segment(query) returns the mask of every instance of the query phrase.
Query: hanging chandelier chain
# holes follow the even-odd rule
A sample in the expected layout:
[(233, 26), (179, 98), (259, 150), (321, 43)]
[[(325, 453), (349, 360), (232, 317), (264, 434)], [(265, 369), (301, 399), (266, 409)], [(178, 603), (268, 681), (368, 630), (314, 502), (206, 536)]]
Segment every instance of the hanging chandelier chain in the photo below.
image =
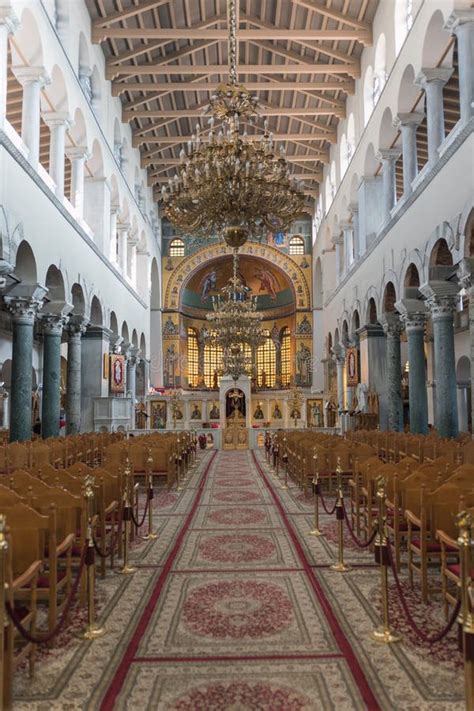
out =
[(238, 61), (237, 30), (237, 9), (236, 0), (228, 0), (227, 6), (228, 24), (228, 54), (229, 76), (229, 83), (234, 86), (237, 84), (237, 65)]

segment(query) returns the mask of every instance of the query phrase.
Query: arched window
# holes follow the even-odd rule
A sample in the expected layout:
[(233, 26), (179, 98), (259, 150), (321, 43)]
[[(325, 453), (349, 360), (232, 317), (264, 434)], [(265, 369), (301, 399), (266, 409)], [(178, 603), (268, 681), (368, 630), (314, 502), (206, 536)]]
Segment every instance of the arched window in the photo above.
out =
[[(212, 344), (206, 344), (204, 347), (204, 382), (206, 387), (212, 388), (214, 384), (214, 374), (222, 364), (223, 352), (220, 346)], [(217, 382), (218, 386), (220, 382), (220, 376), (218, 372)]]
[[(275, 344), (271, 338), (268, 329), (264, 333), (266, 338), (265, 342), (257, 348), (256, 360), (257, 370), (257, 380), (260, 388), (264, 383), (266, 387), (274, 387), (276, 380), (276, 349)], [(263, 377), (263, 373), (265, 373), (265, 377)]]
[(169, 245), (169, 256), (174, 257), (179, 257), (184, 256), (185, 252), (185, 246), (183, 240), (179, 239), (173, 239)]
[(188, 384), (193, 387), (197, 386), (198, 382), (198, 344), (196, 332), (194, 328), (188, 328), (187, 333), (187, 366)]
[(293, 236), (289, 241), (289, 255), (304, 255), (304, 239), (300, 236)]
[(281, 346), (281, 378), (283, 386), (288, 386), (291, 381), (291, 344), (290, 329), (286, 327), (282, 331)]
[(395, 47), (397, 55), (399, 53), (405, 39), (413, 24), (413, 0), (396, 0), (395, 5)]

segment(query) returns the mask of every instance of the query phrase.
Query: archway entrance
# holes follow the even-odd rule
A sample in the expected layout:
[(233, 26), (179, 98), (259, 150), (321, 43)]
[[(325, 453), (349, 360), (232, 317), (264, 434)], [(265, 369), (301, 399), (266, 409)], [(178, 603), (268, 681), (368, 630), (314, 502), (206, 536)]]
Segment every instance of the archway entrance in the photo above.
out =
[(237, 387), (234, 387), (226, 393), (225, 410), (225, 425), (223, 443), (223, 449), (229, 450), (248, 449), (248, 431), (246, 425), (246, 397), (244, 391)]

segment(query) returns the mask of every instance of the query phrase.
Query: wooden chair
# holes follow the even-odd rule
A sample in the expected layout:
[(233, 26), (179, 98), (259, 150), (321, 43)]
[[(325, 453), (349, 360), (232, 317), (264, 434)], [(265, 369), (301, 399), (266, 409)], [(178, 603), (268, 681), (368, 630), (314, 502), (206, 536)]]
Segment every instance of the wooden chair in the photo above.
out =
[[(7, 508), (8, 542), (8, 548), (6, 552), (6, 562), (5, 591), (6, 599), (28, 632), (33, 635), (36, 633), (37, 607), (37, 582), (42, 566), (42, 544), (40, 532), (31, 521), (25, 528), (16, 521)], [(11, 621), (7, 619), (5, 630), (4, 665), (3, 674), (3, 702), (4, 708), (12, 708), (12, 683), (15, 670), (26, 661), (28, 665), (30, 679), (34, 674), (34, 664), (37, 645), (32, 642), (24, 640)]]

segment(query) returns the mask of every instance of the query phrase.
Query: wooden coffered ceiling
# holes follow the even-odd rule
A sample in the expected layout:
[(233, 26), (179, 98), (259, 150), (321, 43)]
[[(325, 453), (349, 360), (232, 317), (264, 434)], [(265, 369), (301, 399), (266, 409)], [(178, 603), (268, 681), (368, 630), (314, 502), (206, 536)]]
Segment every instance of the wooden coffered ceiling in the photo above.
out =
[[(292, 170), (305, 184), (309, 201), (316, 198), (322, 177), (322, 164), (329, 161), (329, 144), (336, 142), (337, 121), (345, 116), (346, 96), (354, 92), (355, 79), (360, 76), (360, 57), (363, 47), (372, 44), (371, 23), (379, 0), (240, 0), (238, 29), (239, 51), (239, 81), (259, 96), (261, 120), (247, 127), (248, 136), (261, 136), (265, 117), (276, 139), (285, 146)], [(123, 120), (132, 124), (134, 145), (141, 148), (143, 166), (149, 169), (149, 183), (156, 187), (173, 176), (180, 150), (189, 139), (218, 83), (227, 80), (227, 41), (226, 0), (86, 0), (92, 20), (92, 41), (102, 45), (106, 58), (106, 74), (112, 85), (113, 94), (122, 98)]]

